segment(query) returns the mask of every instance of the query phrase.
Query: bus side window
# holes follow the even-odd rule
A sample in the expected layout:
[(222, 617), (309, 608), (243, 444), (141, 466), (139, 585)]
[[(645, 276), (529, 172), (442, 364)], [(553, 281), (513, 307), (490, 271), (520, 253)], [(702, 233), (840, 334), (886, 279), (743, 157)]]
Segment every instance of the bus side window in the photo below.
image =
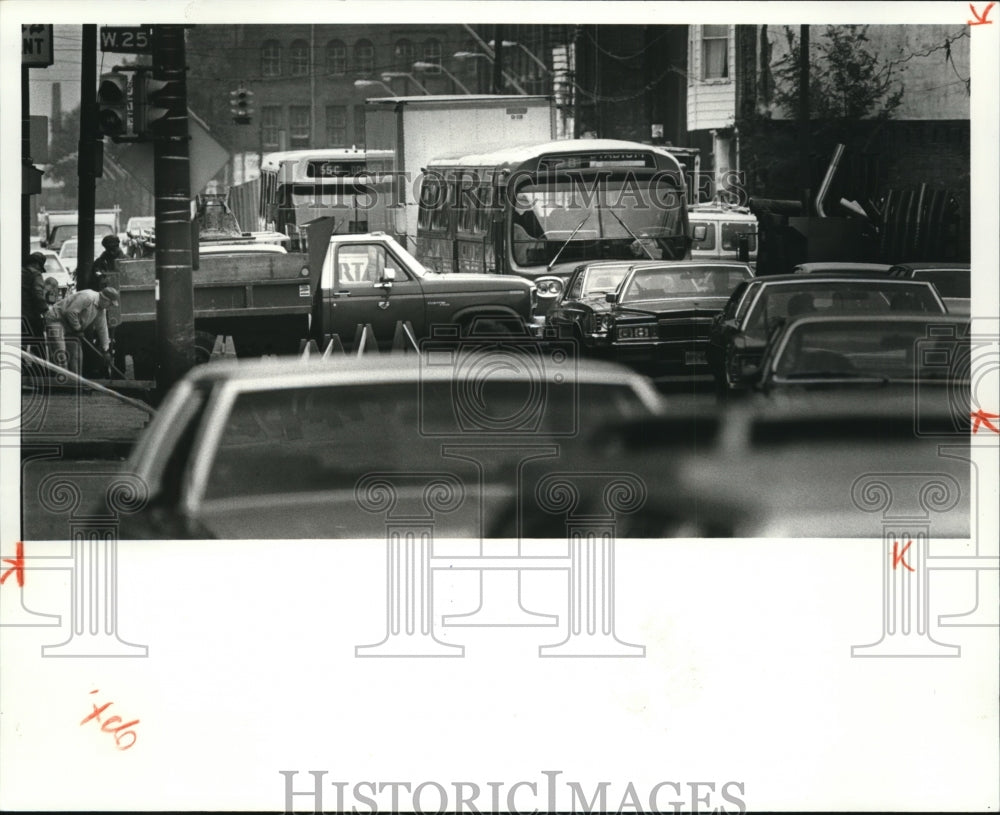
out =
[(444, 205), (445, 190), (441, 182), (440, 176), (432, 175), (426, 175), (421, 183), (418, 217), (418, 227), (422, 229), (431, 229), (433, 224), (435, 213), (443, 211)]

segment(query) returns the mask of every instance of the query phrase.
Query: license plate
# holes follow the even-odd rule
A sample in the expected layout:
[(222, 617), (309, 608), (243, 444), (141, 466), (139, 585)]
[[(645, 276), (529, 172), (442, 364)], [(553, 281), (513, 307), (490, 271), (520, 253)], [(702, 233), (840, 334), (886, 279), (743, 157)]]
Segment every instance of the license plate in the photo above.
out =
[(707, 365), (706, 352), (685, 352), (685, 365)]

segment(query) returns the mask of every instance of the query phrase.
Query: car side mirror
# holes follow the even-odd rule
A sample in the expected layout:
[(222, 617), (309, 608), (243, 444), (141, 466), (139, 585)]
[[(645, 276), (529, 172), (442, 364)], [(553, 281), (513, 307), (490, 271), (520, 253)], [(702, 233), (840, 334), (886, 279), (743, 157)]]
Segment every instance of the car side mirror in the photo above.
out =
[(396, 278), (396, 270), (392, 268), (385, 268), (382, 273), (380, 280), (373, 284), (374, 287), (387, 289), (391, 288)]
[(702, 224), (703, 225), (696, 225), (693, 229), (693, 233), (692, 237), (694, 241), (698, 242), (703, 241), (707, 238), (707, 226)]
[(618, 292), (605, 292), (605, 300), (607, 303), (614, 304), (618, 302)]

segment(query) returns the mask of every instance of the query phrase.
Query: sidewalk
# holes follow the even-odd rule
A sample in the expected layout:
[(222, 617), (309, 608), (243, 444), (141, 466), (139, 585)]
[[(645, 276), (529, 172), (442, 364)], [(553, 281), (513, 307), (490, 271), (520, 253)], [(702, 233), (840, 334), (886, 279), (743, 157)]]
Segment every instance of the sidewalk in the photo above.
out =
[[(54, 378), (39, 378), (22, 382), (21, 447), (61, 445), (63, 458), (102, 458), (125, 457), (152, 417), (140, 408), (126, 403), (110, 395), (82, 386), (57, 383)], [(104, 386), (117, 389), (124, 383), (102, 382)]]

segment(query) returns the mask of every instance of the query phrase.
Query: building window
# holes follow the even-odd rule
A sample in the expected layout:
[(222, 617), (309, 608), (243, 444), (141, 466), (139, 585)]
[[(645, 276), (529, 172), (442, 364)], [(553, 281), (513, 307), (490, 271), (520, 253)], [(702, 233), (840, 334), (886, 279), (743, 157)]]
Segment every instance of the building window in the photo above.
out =
[(289, 60), (290, 74), (293, 76), (304, 76), (309, 74), (309, 46), (307, 42), (303, 40), (296, 40), (291, 44), (289, 52)]
[(289, 107), (289, 149), (304, 148), (310, 147), (311, 136), (310, 107), (297, 105)]
[(374, 48), (370, 40), (364, 39), (357, 42), (354, 49), (355, 71), (359, 73), (368, 74), (372, 73), (374, 69)]
[(702, 25), (702, 79), (713, 79), (728, 78), (728, 41), (729, 25)]
[(326, 106), (326, 138), (328, 147), (343, 147), (347, 146), (347, 110), (345, 106)]
[(347, 52), (346, 47), (342, 41), (334, 40), (328, 43), (326, 47), (326, 73), (333, 75), (342, 75), (346, 72)]
[(282, 108), (274, 106), (266, 106), (261, 108), (261, 135), (262, 143), (265, 148), (270, 148), (277, 149), (280, 145), (280, 132), (282, 124)]
[(406, 39), (402, 39), (397, 41), (394, 47), (394, 70), (408, 72), (412, 70), (412, 65), (414, 61), (414, 51), (412, 42)]
[(262, 43), (261, 54), (261, 72), (263, 77), (275, 77), (280, 76), (281, 72), (280, 57), (280, 43), (276, 40), (269, 40)]
[[(440, 66), (442, 55), (442, 47), (440, 41), (435, 39), (431, 39), (424, 42), (423, 57), (423, 61)], [(426, 73), (440, 73), (440, 67), (433, 69), (427, 69)]]
[(354, 108), (354, 142), (357, 147), (364, 148), (366, 136), (365, 125), (365, 105), (356, 105)]

